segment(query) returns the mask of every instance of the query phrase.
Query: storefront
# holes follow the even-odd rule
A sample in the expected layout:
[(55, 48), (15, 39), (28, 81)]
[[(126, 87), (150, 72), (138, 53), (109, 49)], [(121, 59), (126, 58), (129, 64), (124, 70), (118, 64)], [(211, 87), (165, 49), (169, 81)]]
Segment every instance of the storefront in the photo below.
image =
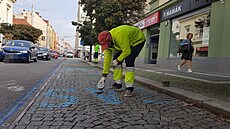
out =
[(143, 30), (146, 36), (146, 43), (144, 48), (145, 54), (142, 55), (145, 57), (145, 58), (143, 62), (146, 63), (156, 64), (158, 55), (158, 48), (159, 40), (160, 26), (159, 21), (160, 23), (160, 12), (156, 12), (156, 13), (150, 15), (144, 19), (140, 21), (136, 24), (134, 25), (136, 26)]
[(196, 2), (193, 0), (185, 0), (180, 3), (169, 8), (161, 12), (161, 21), (166, 21), (171, 23), (171, 31), (169, 49), (169, 58), (174, 57), (180, 57), (180, 54), (177, 53), (179, 43), (187, 37), (185, 36), (189, 33), (193, 33), (193, 35), (194, 35), (192, 39), (193, 45), (195, 49), (194, 53), (194, 57), (206, 57), (208, 56), (209, 36), (210, 25), (211, 11), (211, 0), (207, 1), (200, 1)]
[[(177, 69), (177, 65), (181, 62), (180, 54), (177, 53), (179, 44), (185, 38), (188, 33), (193, 33), (193, 37), (192, 40), (194, 48), (193, 59), (193, 70), (196, 71), (205, 72), (228, 73), (230, 69), (226, 71), (226, 67), (223, 62), (230, 62), (230, 51), (225, 48), (230, 47), (229, 40), (227, 41), (228, 37), (226, 32), (230, 31), (226, 28), (230, 26), (229, 25), (230, 18), (225, 14), (229, 10), (227, 5), (230, 5), (230, 1), (225, 1), (224, 3), (220, 1), (206, 0), (199, 1), (195, 0), (185, 0), (183, 1), (172, 2), (162, 9), (161, 13), (160, 34), (159, 47), (157, 63), (158, 66), (170, 69)], [(186, 70), (187, 64), (182, 68)]]

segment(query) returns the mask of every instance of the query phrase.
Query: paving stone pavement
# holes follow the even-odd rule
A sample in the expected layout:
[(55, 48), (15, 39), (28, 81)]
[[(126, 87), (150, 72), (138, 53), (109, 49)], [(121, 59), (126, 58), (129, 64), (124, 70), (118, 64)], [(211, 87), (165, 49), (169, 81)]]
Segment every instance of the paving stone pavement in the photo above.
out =
[(101, 76), (101, 69), (96, 68), (77, 60), (66, 60), (62, 67), (58, 71), (56, 74), (46, 86), (31, 106), (17, 122), (12, 128), (17, 129), (88, 129), (92, 128), (97, 129), (211, 129), (226, 129), (230, 128), (230, 123), (224, 122), (217, 116), (207, 111), (190, 105), (184, 102), (156, 91), (147, 89), (139, 84), (135, 83), (135, 95), (132, 97), (123, 97), (123, 92), (117, 92), (109, 88), (113, 84), (112, 75), (111, 73), (107, 78), (105, 91), (101, 94), (97, 94), (96, 85)]

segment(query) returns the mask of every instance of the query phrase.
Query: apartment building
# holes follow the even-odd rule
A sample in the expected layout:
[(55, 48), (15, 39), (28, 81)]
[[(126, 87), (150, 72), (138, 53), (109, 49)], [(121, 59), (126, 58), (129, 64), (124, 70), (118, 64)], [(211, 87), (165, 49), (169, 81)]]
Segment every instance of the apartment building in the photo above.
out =
[[(0, 0), (0, 23), (7, 23), (12, 24), (13, 22), (13, 5), (16, 1), (17, 3), (17, 0)], [(4, 43), (7, 41), (4, 39), (4, 35), (0, 33), (0, 45), (1, 47), (3, 42)]]
[(15, 14), (14, 17), (18, 19), (26, 19), (28, 23), (34, 27), (39, 29), (43, 31), (42, 32), (43, 34), (39, 37), (38, 42), (39, 45), (42, 46), (49, 48), (51, 43), (50, 41), (52, 40), (53, 36), (51, 36), (53, 33), (51, 28), (53, 28), (50, 25), (48, 20), (45, 20), (41, 17), (43, 16), (40, 16), (39, 12), (36, 12), (28, 10), (29, 11), (24, 10), (19, 14)]

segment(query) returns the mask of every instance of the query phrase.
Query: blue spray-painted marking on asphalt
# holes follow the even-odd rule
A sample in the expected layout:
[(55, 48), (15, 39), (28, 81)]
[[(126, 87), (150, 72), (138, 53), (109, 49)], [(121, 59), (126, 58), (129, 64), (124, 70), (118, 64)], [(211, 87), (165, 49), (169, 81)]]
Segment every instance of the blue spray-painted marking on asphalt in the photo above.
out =
[(31, 90), (18, 98), (7, 108), (8, 109), (0, 113), (0, 119), (2, 116), (2, 119), (0, 121), (0, 125), (2, 125), (5, 121), (7, 119), (24, 104), (29, 97), (38, 89), (39, 86), (40, 88), (40, 85), (51, 77), (58, 69), (58, 67), (59, 67), (64, 63), (62, 63), (56, 67), (47, 75), (40, 80), (33, 86), (32, 86)]
[(45, 98), (48, 98), (61, 99), (66, 102), (62, 103), (58, 103), (54, 104), (53, 103), (45, 102), (44, 101), (39, 104), (39, 107), (46, 108), (46, 107), (49, 108), (61, 108), (68, 107), (72, 105), (77, 103), (78, 101), (78, 100), (75, 96), (69, 95), (57, 95), (58, 91), (64, 91), (70, 93), (78, 91), (76, 89), (68, 88), (62, 88), (58, 89), (52, 89), (48, 90), (45, 94)]
[[(104, 91), (103, 94), (97, 94), (98, 90), (94, 88), (86, 88), (84, 89), (90, 92), (95, 95), (100, 99), (106, 104), (121, 104), (121, 103), (115, 91), (111, 90), (107, 91)], [(105, 94), (106, 92), (106, 96)]]
[(144, 100), (142, 101), (146, 104), (167, 104), (171, 103), (171, 100)]

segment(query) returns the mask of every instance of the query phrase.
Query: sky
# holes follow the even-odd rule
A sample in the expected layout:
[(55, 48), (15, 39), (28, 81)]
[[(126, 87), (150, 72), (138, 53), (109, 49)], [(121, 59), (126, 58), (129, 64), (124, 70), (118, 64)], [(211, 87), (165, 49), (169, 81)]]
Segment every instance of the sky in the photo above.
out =
[(21, 13), (24, 10), (22, 9), (28, 10), (32, 10), (32, 5), (34, 5), (35, 12), (39, 12), (43, 19), (49, 20), (57, 35), (64, 39), (65, 41), (69, 43), (74, 47), (75, 41), (75, 33), (76, 27), (74, 26), (72, 26), (71, 21), (75, 21), (76, 20), (77, 12), (77, 8), (78, 0), (17, 0), (17, 1), (14, 5), (14, 13), (17, 14)]

